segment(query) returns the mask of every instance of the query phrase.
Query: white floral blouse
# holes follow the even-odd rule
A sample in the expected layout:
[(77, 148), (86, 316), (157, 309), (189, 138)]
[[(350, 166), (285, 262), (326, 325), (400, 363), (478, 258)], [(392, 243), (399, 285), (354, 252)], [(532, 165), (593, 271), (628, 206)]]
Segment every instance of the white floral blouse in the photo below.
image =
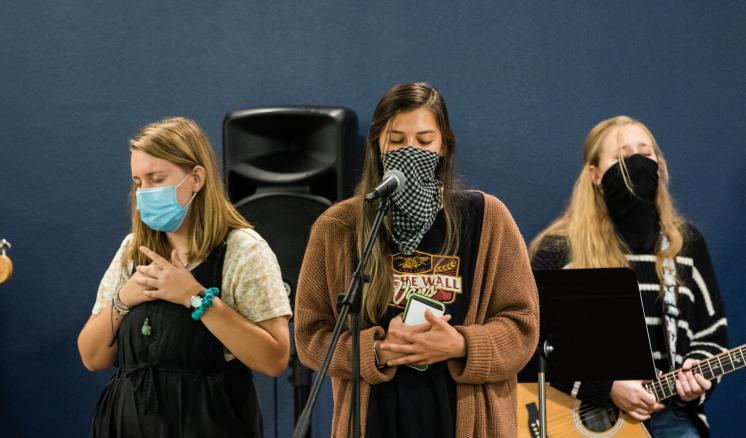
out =
[[(276, 317), (291, 315), (291, 308), (283, 283), (280, 269), (276, 257), (265, 240), (255, 230), (246, 228), (231, 231), (226, 240), (227, 245), (224, 263), (221, 289), (221, 298), (224, 302), (249, 320), (256, 323)], [(133, 261), (123, 270), (122, 260), (125, 250), (133, 238), (131, 233), (124, 239), (101, 281), (92, 313), (98, 315), (106, 305), (110, 305), (112, 297), (130, 279)], [(227, 361), (235, 357), (226, 350), (225, 355)], [(200, 264), (198, 262), (189, 266), (190, 271)]]

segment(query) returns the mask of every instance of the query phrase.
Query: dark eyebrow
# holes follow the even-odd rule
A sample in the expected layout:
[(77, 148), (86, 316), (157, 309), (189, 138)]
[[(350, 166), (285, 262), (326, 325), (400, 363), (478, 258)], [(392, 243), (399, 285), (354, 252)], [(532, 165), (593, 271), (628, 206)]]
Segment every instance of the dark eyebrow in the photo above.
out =
[[(420, 131), (416, 133), (416, 135), (425, 134), (433, 134), (437, 132), (434, 130), (427, 130), (425, 131)], [(394, 130), (389, 130), (389, 133), (392, 134), (399, 134), (403, 135), (404, 133), (405, 132)]]
[[(156, 174), (161, 174), (165, 172), (163, 171), (152, 171), (154, 172), (150, 172), (145, 175), (147, 177), (151, 177), (155, 175)], [(140, 179), (139, 177), (135, 176), (133, 176), (132, 179)]]
[(652, 145), (651, 143), (643, 142), (638, 142), (636, 143), (625, 143), (618, 146), (618, 149), (621, 149), (625, 147), (629, 147), (636, 144), (639, 147), (643, 146), (648, 147), (652, 147)]

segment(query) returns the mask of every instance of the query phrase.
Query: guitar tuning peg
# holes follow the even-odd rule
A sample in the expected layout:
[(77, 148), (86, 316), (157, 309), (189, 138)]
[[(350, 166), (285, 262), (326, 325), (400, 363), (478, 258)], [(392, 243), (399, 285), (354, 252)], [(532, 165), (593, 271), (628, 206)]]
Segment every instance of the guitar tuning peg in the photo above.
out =
[(13, 270), (13, 265), (11, 259), (6, 255), (6, 251), (12, 247), (10, 243), (4, 239), (0, 239), (0, 283), (4, 283), (6, 281), (12, 276)]

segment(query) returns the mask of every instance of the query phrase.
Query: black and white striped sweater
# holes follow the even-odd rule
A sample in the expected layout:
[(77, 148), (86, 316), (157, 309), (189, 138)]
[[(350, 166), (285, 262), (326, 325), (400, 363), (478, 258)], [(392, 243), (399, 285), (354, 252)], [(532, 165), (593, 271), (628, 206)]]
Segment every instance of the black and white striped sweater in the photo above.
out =
[[(727, 322), (718, 285), (704, 238), (698, 230), (690, 224), (684, 227), (685, 241), (683, 248), (675, 260), (677, 277), (680, 285), (678, 289), (678, 305), (681, 315), (677, 322), (677, 334), (675, 368), (680, 368), (684, 360), (690, 358), (701, 360), (715, 355), (727, 350)], [(653, 355), (656, 367), (665, 372), (670, 370), (669, 360), (662, 317), (662, 299), (660, 293), (661, 286), (655, 268), (655, 254), (628, 254), (629, 265), (635, 272), (640, 288)], [(532, 260), (532, 268), (537, 269), (561, 269), (569, 263), (569, 252), (565, 238), (551, 236), (544, 239)], [(551, 382), (553, 386), (579, 399), (598, 405), (607, 405), (611, 403), (609, 396), (612, 382)], [(714, 389), (717, 382), (713, 382), (713, 387), (699, 399), (686, 403), (677, 399), (678, 403), (684, 404), (703, 425), (707, 425), (703, 405)]]

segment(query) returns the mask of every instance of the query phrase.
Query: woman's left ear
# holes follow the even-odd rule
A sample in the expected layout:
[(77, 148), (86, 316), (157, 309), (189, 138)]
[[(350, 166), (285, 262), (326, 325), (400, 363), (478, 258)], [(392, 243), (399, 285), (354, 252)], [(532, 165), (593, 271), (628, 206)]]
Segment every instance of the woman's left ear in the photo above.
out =
[(589, 165), (588, 169), (591, 177), (592, 182), (595, 186), (600, 187), (601, 179), (600, 170), (594, 165)]
[(204, 167), (198, 165), (193, 168), (192, 174), (193, 182), (193, 193), (196, 193), (200, 191), (204, 185), (206, 177), (206, 172)]

